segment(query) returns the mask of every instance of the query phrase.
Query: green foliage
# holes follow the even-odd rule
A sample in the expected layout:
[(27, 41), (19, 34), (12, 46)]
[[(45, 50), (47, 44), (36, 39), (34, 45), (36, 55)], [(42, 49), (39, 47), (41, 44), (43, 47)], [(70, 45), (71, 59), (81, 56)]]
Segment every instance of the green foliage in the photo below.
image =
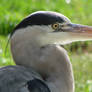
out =
[(73, 66), (75, 81), (75, 87), (76, 91), (74, 92), (92, 92), (92, 54), (91, 53), (79, 54), (72, 53), (70, 57), (71, 57), (71, 59)]
[(10, 65), (14, 64), (13, 60), (12, 60), (9, 47), (5, 47), (7, 46), (7, 38), (3, 36), (0, 36), (0, 66)]
[(37, 11), (42, 10), (54, 11), (59, 12), (65, 15), (70, 18), (72, 22), (78, 23), (91, 25), (92, 23), (91, 19), (92, 19), (91, 11), (92, 9), (91, 0), (79, 0), (81, 1), (76, 0), (72, 0), (70, 4), (68, 4), (64, 1), (66, 0), (0, 0), (0, 34), (7, 34), (13, 30), (14, 26), (20, 22), (24, 17), (32, 13), (33, 12)]

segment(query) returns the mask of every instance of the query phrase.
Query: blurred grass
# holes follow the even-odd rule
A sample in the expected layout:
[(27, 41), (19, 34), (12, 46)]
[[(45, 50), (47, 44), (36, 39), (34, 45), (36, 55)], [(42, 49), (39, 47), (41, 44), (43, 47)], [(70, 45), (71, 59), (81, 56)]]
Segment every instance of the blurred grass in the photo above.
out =
[[(17, 24), (25, 17), (31, 13), (40, 10), (46, 10), (59, 12), (63, 14), (69, 18), (72, 22), (81, 24), (92, 25), (92, 13), (91, 15), (92, 7), (92, 0), (72, 0), (70, 4), (68, 4), (64, 1), (66, 0), (0, 0), (0, 66), (11, 65), (15, 64), (14, 63), (11, 57), (10, 51), (8, 47), (6, 52), (5, 53), (5, 49), (7, 42), (7, 37), (4, 35), (7, 35), (12, 31), (16, 24)], [(64, 46), (68, 51), (73, 65), (74, 74), (75, 78), (75, 82), (76, 86), (75, 87), (76, 91), (74, 92), (92, 92), (92, 67), (91, 69), (92, 63), (92, 44), (91, 40), (90, 42), (86, 41), (88, 42), (78, 42), (74, 43)], [(1, 36), (2, 35), (4, 36)]]
[(76, 85), (75, 86), (76, 92), (92, 92), (92, 53), (77, 54), (74, 54), (74, 53), (70, 56), (71, 58), (71, 59), (73, 66), (74, 73), (75, 83)]
[(9, 46), (6, 48), (7, 41), (7, 37), (3, 36), (0, 36), (0, 66), (4, 66), (9, 65), (15, 64), (14, 63), (11, 57)]
[(68, 4), (64, 1), (66, 0), (25, 0), (27, 1), (23, 0), (0, 0), (0, 34), (9, 34), (7, 33), (11, 32), (15, 25), (19, 23), (20, 21), (21, 20), (26, 16), (33, 12), (40, 10), (46, 10), (59, 12), (63, 14), (69, 18), (70, 18), (72, 22), (83, 24), (92, 25), (92, 20), (91, 22), (92, 16), (91, 12), (92, 8), (92, 3), (91, 5), (92, 1), (90, 0), (72, 0), (70, 4)]

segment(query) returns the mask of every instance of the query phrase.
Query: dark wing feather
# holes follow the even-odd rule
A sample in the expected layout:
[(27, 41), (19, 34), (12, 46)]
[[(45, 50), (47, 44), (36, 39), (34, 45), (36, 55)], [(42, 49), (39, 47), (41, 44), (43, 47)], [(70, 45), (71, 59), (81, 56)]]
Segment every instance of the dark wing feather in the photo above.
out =
[(35, 71), (31, 68), (27, 68), (22, 66), (15, 65), (17, 66), (8, 66), (0, 68), (0, 92), (50, 92), (48, 87), (42, 79), (40, 75)]
[(50, 92), (50, 90), (46, 84), (42, 81), (38, 79), (33, 79), (35, 80), (31, 80), (27, 82), (29, 92)]

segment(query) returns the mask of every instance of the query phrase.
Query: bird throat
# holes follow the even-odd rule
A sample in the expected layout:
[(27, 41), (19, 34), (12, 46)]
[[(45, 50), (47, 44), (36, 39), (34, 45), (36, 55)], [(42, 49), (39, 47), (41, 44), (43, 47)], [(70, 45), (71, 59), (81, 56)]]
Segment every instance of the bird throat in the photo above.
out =
[[(46, 82), (50, 88), (51, 88), (52, 92), (74, 92), (74, 81), (73, 77), (72, 66), (70, 62), (69, 58), (66, 51), (61, 47), (58, 45), (52, 44), (54, 45), (47, 45), (43, 47), (40, 46), (37, 40), (37, 43), (36, 40), (31, 39), (29, 35), (30, 40), (29, 38), (29, 40), (25, 39), (27, 37), (23, 37), (18, 36), (14, 38), (14, 36), (11, 40), (11, 47), (12, 55), (14, 60), (17, 65), (23, 65), (21, 66), (31, 67), (37, 71), (42, 77)], [(17, 37), (21, 37), (19, 38)]]
[[(41, 54), (40, 61), (43, 62), (39, 65), (37, 66), (39, 66), (37, 70), (38, 70), (38, 72), (42, 75), (43, 79), (47, 82), (48, 86), (50, 86), (50, 87), (52, 91), (53, 92), (74, 92), (74, 80), (73, 75), (72, 66), (70, 62), (69, 58), (66, 51), (61, 47), (58, 45), (52, 44), (54, 45), (48, 45), (42, 48), (41, 49)], [(40, 67), (42, 68), (39, 68)]]

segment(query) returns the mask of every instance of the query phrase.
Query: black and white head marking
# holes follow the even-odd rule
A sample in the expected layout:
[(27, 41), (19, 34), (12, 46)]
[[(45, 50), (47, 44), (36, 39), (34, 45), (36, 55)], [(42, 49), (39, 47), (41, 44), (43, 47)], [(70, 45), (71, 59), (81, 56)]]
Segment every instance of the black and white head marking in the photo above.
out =
[(39, 25), (39, 26), (43, 25), (47, 26), (45, 25), (50, 25), (56, 23), (64, 23), (68, 21), (71, 21), (63, 15), (59, 13), (48, 11), (39, 11), (34, 13), (33, 13), (20, 22), (15, 28), (13, 32), (10, 34), (13, 35), (15, 31), (19, 29), (28, 27), (29, 26), (34, 26)]

